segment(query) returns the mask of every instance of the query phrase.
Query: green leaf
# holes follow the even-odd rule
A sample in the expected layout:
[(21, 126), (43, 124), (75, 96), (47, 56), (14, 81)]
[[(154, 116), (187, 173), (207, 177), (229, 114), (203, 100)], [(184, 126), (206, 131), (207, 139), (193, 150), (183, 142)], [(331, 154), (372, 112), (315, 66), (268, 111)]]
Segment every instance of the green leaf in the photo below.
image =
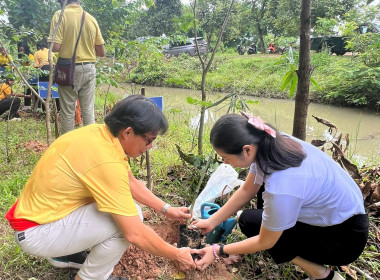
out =
[(281, 90), (284, 90), (292, 80), (294, 75), (294, 72), (293, 71), (289, 71), (285, 74), (284, 78), (285, 78), (281, 87)]
[(186, 99), (188, 104), (195, 104), (200, 101), (198, 100), (188, 96)]
[(296, 89), (297, 85), (298, 77), (297, 75), (293, 75), (293, 77), (290, 88), (290, 92), (289, 94), (290, 98), (292, 98)]
[(315, 80), (314, 78), (310, 77), (310, 80), (313, 85), (317, 87), (318, 90), (322, 90), (320, 86)]

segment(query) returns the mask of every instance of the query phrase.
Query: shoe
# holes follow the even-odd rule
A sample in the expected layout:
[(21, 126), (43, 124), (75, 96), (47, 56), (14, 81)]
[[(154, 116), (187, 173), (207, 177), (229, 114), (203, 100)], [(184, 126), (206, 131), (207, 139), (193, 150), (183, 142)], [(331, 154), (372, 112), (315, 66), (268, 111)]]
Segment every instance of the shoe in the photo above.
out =
[(22, 110), (23, 111), (29, 111), (30, 110), (31, 111), (32, 110), (31, 106), (24, 106)]
[(9, 120), (11, 121), (21, 121), (21, 118), (15, 117), (11, 119)]
[(71, 268), (80, 269), (82, 264), (83, 264), (86, 259), (88, 255), (86, 251), (83, 251), (78, 253), (66, 256), (56, 257), (47, 259), (49, 263), (55, 267), (62, 268)]

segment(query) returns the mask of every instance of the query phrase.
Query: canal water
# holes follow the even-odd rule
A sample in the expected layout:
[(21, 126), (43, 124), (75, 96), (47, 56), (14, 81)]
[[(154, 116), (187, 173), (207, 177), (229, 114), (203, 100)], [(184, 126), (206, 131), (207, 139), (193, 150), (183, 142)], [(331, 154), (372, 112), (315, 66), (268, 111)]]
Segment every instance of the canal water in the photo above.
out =
[[(328, 135), (328, 127), (316, 121), (312, 115), (325, 119), (331, 122), (338, 128), (338, 132), (345, 134), (348, 133), (350, 137), (350, 142), (349, 149), (346, 154), (351, 160), (356, 161), (360, 166), (364, 163), (380, 163), (380, 113), (366, 111), (362, 109), (348, 108), (342, 108), (330, 105), (310, 104), (308, 109), (307, 126), (307, 141), (309, 142), (314, 139), (324, 140)], [(249, 107), (252, 114), (259, 117), (266, 122), (271, 124), (281, 131), (290, 134), (292, 133), (295, 100), (269, 99), (244, 96), (244, 100), (249, 100), (258, 101), (258, 104), (250, 104)], [(201, 96), (200, 91), (185, 89), (158, 87), (145, 87), (146, 97), (162, 96), (164, 101), (164, 110), (176, 109), (190, 114), (192, 118), (191, 123), (196, 123), (199, 116), (199, 107), (194, 106), (187, 103), (186, 98), (191, 97), (200, 100)], [(228, 107), (227, 102), (222, 103), (227, 106), (220, 105), (211, 109), (208, 115), (208, 121), (210, 126), (220, 116), (226, 113)], [(220, 93), (209, 94), (209, 100), (213, 102), (222, 98), (226, 94)]]

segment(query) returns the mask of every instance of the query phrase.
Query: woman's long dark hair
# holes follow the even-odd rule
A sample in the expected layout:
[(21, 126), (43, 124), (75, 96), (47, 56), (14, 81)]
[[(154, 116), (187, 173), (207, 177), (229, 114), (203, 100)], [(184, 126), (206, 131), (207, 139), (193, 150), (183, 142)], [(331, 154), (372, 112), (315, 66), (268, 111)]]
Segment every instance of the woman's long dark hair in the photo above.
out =
[(267, 175), (271, 174), (275, 171), (284, 170), (293, 167), (298, 167), (306, 157), (306, 154), (302, 148), (301, 144), (287, 136), (276, 132), (277, 137), (274, 138), (265, 132), (257, 129), (247, 122), (247, 118), (243, 116), (235, 114), (229, 114), (223, 116), (216, 122), (211, 131), (210, 136), (210, 141), (214, 148), (219, 149), (228, 154), (233, 154), (237, 155), (242, 153), (244, 145), (249, 145), (253, 144), (257, 146), (256, 162), (261, 170)]
[[(27, 43), (25, 42), (19, 42), (17, 46), (19, 47), (17, 48), (18, 54), (18, 58), (20, 59), (24, 58), (24, 55), (26, 55), (28, 57), (31, 52), (29, 47)], [(19, 48), (22, 47), (24, 48), (24, 54), (23, 54), (19, 52)]]
[(113, 136), (117, 137), (119, 131), (128, 127), (131, 127), (138, 136), (150, 132), (157, 134), (164, 134), (168, 128), (168, 123), (166, 117), (155, 103), (146, 97), (139, 95), (132, 95), (120, 101), (113, 107), (111, 111), (104, 119), (104, 121), (109, 128)]

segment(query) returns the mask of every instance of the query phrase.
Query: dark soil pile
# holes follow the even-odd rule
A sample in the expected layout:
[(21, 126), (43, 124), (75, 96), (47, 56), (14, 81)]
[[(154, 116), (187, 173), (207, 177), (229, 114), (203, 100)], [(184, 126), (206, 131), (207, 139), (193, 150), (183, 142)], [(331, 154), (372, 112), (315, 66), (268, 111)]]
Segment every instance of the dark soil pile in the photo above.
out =
[[(214, 262), (209, 268), (204, 271), (192, 271), (184, 273), (177, 270), (171, 261), (161, 257), (155, 256), (139, 249), (132, 245), (131, 245), (124, 254), (119, 262), (114, 268), (113, 275), (118, 276), (127, 277), (138, 280), (152, 280), (162, 276), (168, 276), (174, 279), (211, 280), (230, 280), (234, 279), (233, 275), (229, 271), (226, 265), (222, 261)], [(145, 223), (153, 229), (160, 236), (167, 242), (175, 246), (176, 246), (179, 239), (179, 224), (178, 222), (155, 216), (153, 217), (152, 213), (146, 211), (144, 214)]]

